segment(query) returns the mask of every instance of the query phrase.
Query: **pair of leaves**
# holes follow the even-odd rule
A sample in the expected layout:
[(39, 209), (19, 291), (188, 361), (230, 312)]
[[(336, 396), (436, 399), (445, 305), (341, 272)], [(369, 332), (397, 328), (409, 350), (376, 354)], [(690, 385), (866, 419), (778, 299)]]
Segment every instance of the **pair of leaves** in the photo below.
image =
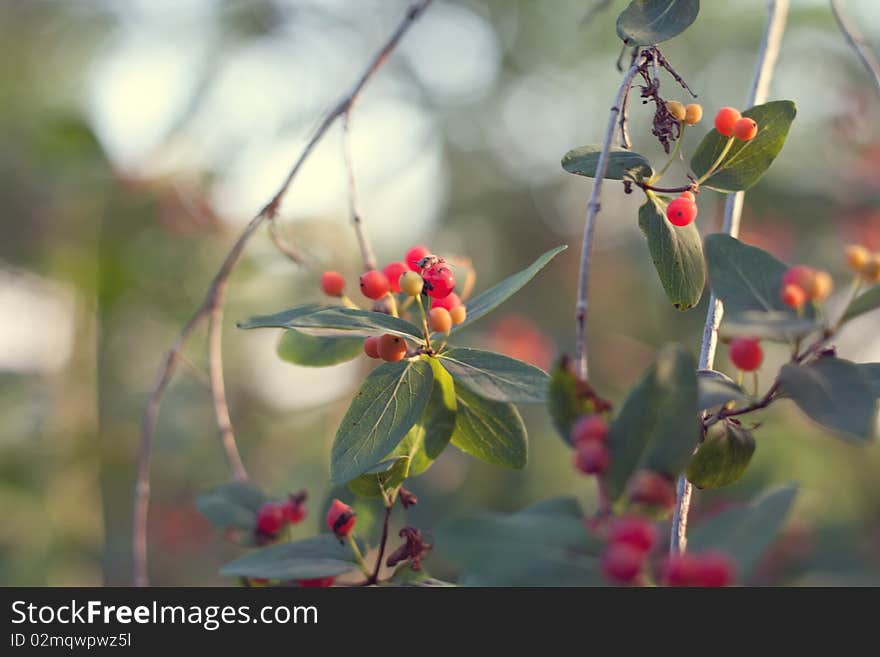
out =
[(692, 355), (681, 346), (671, 345), (660, 351), (655, 364), (650, 367), (624, 400), (619, 413), (612, 422), (609, 433), (610, 466), (603, 476), (610, 498), (614, 500), (623, 496), (628, 479), (635, 471), (645, 469), (661, 473), (673, 478), (684, 469), (698, 441), (700, 429), (695, 412), (698, 398), (697, 392), (696, 364)]
[(436, 550), (461, 567), (458, 583), (464, 586), (595, 586), (603, 584), (596, 557), (602, 546), (586, 532), (583, 523), (583, 512), (574, 498), (557, 498), (544, 501), (515, 513), (475, 512), (444, 520), (434, 531)]
[(633, 0), (619, 16), (617, 22), (617, 34), (627, 46), (649, 46), (671, 39), (685, 30), (696, 20), (700, 7), (700, 0)]
[(332, 534), (321, 534), (298, 541), (282, 543), (253, 551), (223, 566), (220, 571), (221, 575), (286, 581), (312, 579), (335, 576), (354, 570), (357, 566), (356, 558), (348, 544), (343, 544)]

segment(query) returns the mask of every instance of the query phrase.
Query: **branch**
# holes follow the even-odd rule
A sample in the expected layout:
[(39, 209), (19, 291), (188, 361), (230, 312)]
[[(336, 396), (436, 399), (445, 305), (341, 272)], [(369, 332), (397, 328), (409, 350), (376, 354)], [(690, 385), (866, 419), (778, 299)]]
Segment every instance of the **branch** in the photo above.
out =
[(873, 52), (869, 47), (864, 38), (853, 25), (842, 6), (838, 0), (830, 0), (831, 11), (843, 35), (869, 74), (873, 77), (876, 89), (880, 94), (880, 63)]
[(201, 304), (187, 323), (166, 355), (145, 409), (137, 462), (137, 477), (134, 496), (133, 559), (134, 583), (138, 586), (148, 586), (147, 567), (147, 523), (150, 488), (150, 465), (153, 439), (162, 395), (173, 376), (185, 345), (191, 335), (205, 320), (209, 320), (209, 354), (212, 390), (217, 418), (222, 440), (235, 478), (246, 478), (245, 470), (238, 457), (231, 428), (223, 383), (220, 345), (223, 298), (228, 280), (251, 237), (265, 221), (274, 219), (291, 184), (314, 149), (337, 119), (347, 114), (365, 86), (382, 66), (409, 29), (428, 7), (433, 0), (418, 0), (409, 7), (405, 16), (353, 86), (321, 120), (276, 193), (249, 223), (233, 245), (211, 283)]
[(267, 225), (270, 238), (278, 250), (295, 264), (302, 265), (307, 264), (308, 258), (292, 244), (282, 236), (280, 229), (275, 218), (271, 217)]
[(355, 231), (362, 257), (365, 271), (375, 270), (377, 266), (376, 259), (364, 228), (362, 219), (363, 215), (360, 208), (359, 199), (351, 154), (350, 137), (350, 111), (348, 110), (342, 115), (343, 143), (343, 153), (348, 182), (350, 209), (353, 227)]
[[(749, 107), (766, 101), (770, 82), (780, 49), (788, 14), (789, 0), (771, 0), (769, 4), (768, 17), (758, 56), (752, 84), (746, 106)], [(673, 516), (670, 544), (670, 553), (685, 552), (687, 541), (686, 535), (688, 514), (692, 492), (692, 487), (683, 474), (678, 478), (677, 491), (677, 501)], [(723, 314), (723, 307), (721, 301), (711, 293), (707, 316), (704, 327), (698, 369), (712, 369), (717, 345), (718, 330)], [(722, 231), (734, 237), (738, 236), (745, 192), (738, 192), (727, 197)]]
[(387, 544), (391, 514), (393, 506), (393, 502), (390, 504), (386, 504), (383, 528), (379, 547), (373, 572), (368, 579), (366, 585), (377, 584)]
[(577, 348), (576, 359), (580, 378), (586, 380), (588, 376), (588, 366), (585, 339), (585, 334), (588, 306), (589, 276), (593, 237), (596, 219), (601, 207), (599, 201), (604, 179), (608, 164), (609, 154), (617, 127), (617, 120), (633, 80), (646, 60), (646, 56), (644, 52), (634, 59), (617, 92), (615, 103), (611, 109), (607, 128), (598, 161), (594, 184), (587, 206), (587, 215), (581, 253), (578, 296), (576, 308)]

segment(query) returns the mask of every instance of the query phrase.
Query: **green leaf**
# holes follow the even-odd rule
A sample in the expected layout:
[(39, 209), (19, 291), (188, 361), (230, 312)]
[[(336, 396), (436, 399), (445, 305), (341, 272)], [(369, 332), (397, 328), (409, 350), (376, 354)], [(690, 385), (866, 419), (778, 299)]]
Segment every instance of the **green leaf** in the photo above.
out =
[(686, 474), (689, 481), (697, 487), (703, 489), (717, 488), (729, 485), (740, 479), (747, 469), (756, 448), (756, 444), (752, 433), (736, 423), (729, 421), (722, 421), (711, 426), (704, 441), (700, 445), (688, 464)]
[(442, 452), (449, 443), (455, 427), (457, 406), (454, 382), (451, 376), (439, 363), (436, 358), (429, 358), (427, 362), (432, 366), (434, 381), (430, 399), (418, 422), (412, 427), (393, 454), (400, 456), (405, 455), (412, 458), (408, 476), (416, 476), (424, 472)]
[(237, 322), (237, 327), (241, 329), (268, 328), (289, 328), (291, 322), (307, 315), (326, 310), (334, 309), (334, 306), (315, 304), (305, 304), (274, 314), (256, 316), (243, 321)]
[(746, 311), (736, 315), (724, 323), (722, 332), (725, 337), (733, 337), (742, 336), (787, 343), (803, 337), (822, 328), (822, 324), (814, 319), (794, 316), (789, 312), (773, 311), (769, 312), (755, 311)]
[(413, 571), (407, 562), (396, 569), (392, 577), (385, 581), (381, 586), (404, 587), (454, 587), (457, 585), (440, 580), (433, 577), (423, 568), (417, 571)]
[[(735, 140), (723, 161), (711, 176), (703, 182), (702, 186), (724, 192), (732, 192), (746, 190), (755, 185), (771, 165), (783, 147), (791, 125), (796, 115), (796, 105), (790, 101), (774, 101), (743, 111), (742, 116), (753, 118), (758, 124), (758, 134), (750, 141)], [(699, 178), (707, 173), (726, 147), (728, 139), (713, 129), (703, 139), (691, 159), (691, 169)]]
[(596, 411), (591, 395), (585, 393), (592, 392), (592, 388), (579, 381), (568, 357), (562, 356), (554, 367), (550, 375), (547, 406), (553, 424), (560, 436), (567, 444), (571, 445), (571, 432), (575, 421), (582, 415)]
[(467, 312), (466, 321), (452, 328), (452, 333), (462, 329), (493, 310), (522, 288), (526, 284), (556, 256), (567, 248), (567, 246), (560, 246), (546, 252), (527, 268), (507, 278), (493, 287), (470, 300), (466, 305)]
[(488, 463), (519, 469), (525, 467), (527, 460), (527, 436), (525, 427), (515, 405), (488, 400), (476, 395), (464, 386), (456, 386), (457, 408), (455, 428), (451, 440), (452, 444), (464, 452)]
[(880, 285), (876, 285), (857, 297), (847, 308), (843, 316), (842, 321), (848, 321), (868, 312), (872, 311), (880, 307)]
[(639, 225), (647, 240), (650, 253), (664, 290), (675, 308), (679, 310), (688, 310), (699, 302), (705, 286), (706, 278), (701, 239), (695, 223), (682, 227), (674, 226), (667, 220), (662, 202), (655, 198), (649, 198), (639, 211)]
[(746, 581), (763, 554), (782, 529), (797, 491), (795, 487), (785, 487), (766, 494), (747, 507), (724, 511), (699, 525), (691, 531), (688, 541), (688, 550), (692, 552), (700, 552), (708, 550), (721, 550), (735, 559), (738, 565), (738, 576), (741, 582)]
[(208, 520), (213, 526), (221, 531), (230, 528), (251, 531), (256, 527), (256, 512), (269, 498), (258, 488), (249, 483), (234, 482), (219, 486), (197, 497), (195, 503), (196, 507)]
[(880, 363), (866, 363), (862, 364), (859, 364), (858, 367), (862, 373), (871, 384), (876, 396), (880, 399)]
[(341, 307), (333, 307), (324, 310), (299, 316), (287, 322), (285, 328), (297, 328), (313, 334), (349, 337), (356, 336), (365, 336), (388, 333), (419, 342), (424, 342), (424, 336), (421, 330), (411, 322), (379, 312)]
[(288, 329), (282, 333), (277, 349), (277, 353), (281, 359), (294, 364), (313, 367), (321, 367), (333, 365), (351, 360), (363, 352), (363, 338), (339, 338), (311, 336), (292, 329)]
[(588, 534), (583, 525), (583, 513), (576, 501), (568, 500), (552, 501), (514, 513), (473, 512), (445, 520), (434, 531), (435, 549), (461, 567), (459, 584), (466, 586), (595, 586), (604, 584), (595, 558), (602, 546)]
[(726, 375), (720, 372), (712, 370), (698, 370), (697, 375), (698, 399), (697, 410), (701, 411), (725, 404), (730, 401), (744, 401), (748, 399), (748, 395), (739, 385)]
[(504, 402), (541, 403), (546, 400), (549, 377), (543, 370), (523, 362), (500, 354), (467, 348), (454, 348), (439, 356), (440, 362), (456, 381), (468, 387), (473, 392), (487, 399)]
[(874, 382), (869, 377), (868, 372), (850, 361), (828, 356), (804, 366), (786, 364), (780, 372), (779, 380), (782, 393), (793, 400), (804, 413), (814, 421), (841, 437), (862, 441), (874, 440), (878, 433), (878, 397)]
[(700, 7), (699, 0), (633, 0), (619, 16), (617, 22), (617, 34), (627, 46), (645, 46), (657, 44), (672, 38), (684, 31), (696, 20)]
[(348, 545), (342, 545), (332, 534), (323, 534), (299, 541), (279, 544), (253, 551), (223, 566), (220, 571), (221, 575), (271, 579), (276, 580), (294, 580), (311, 579), (341, 575), (356, 568), (355, 558)]
[(337, 432), (331, 452), (331, 482), (335, 484), (345, 483), (369, 470), (389, 454), (401, 441), (423, 412), (431, 395), (433, 378), (431, 366), (422, 358), (391, 363), (384, 363), (371, 372), (358, 391)]
[[(746, 244), (723, 233), (714, 233), (706, 238), (706, 257), (710, 285), (715, 295), (723, 301), (726, 314), (731, 318), (750, 311), (774, 313), (773, 317), (797, 317), (795, 311), (783, 304), (780, 295), (782, 277), (788, 269), (787, 265), (761, 249)], [(808, 306), (804, 308), (804, 316), (809, 318), (813, 316), (812, 306)]]
[[(640, 181), (651, 177), (654, 173), (649, 161), (643, 155), (621, 148), (612, 148), (609, 153), (604, 179)], [(589, 145), (570, 150), (562, 159), (562, 167), (570, 173), (588, 177), (595, 178), (598, 165), (599, 156), (602, 149), (602, 145)]]
[(381, 462), (358, 477), (348, 482), (349, 489), (356, 494), (363, 497), (382, 498), (397, 488), (405, 481), (409, 474), (411, 460), (410, 456), (399, 456)]
[(627, 481), (636, 470), (647, 469), (672, 477), (677, 476), (685, 467), (698, 441), (700, 430), (696, 414), (697, 396), (696, 363), (691, 353), (678, 345), (670, 345), (660, 351), (655, 364), (650, 367), (624, 400), (619, 413), (612, 422), (607, 443), (611, 454), (611, 463), (604, 477), (611, 500), (618, 499), (624, 492)]

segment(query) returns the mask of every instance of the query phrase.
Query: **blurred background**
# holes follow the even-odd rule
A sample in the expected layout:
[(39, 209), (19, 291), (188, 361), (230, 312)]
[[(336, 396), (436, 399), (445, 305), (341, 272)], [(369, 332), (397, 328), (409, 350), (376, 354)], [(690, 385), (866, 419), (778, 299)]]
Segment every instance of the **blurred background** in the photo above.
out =
[[(237, 233), (274, 192), (320, 115), (348, 88), (405, 12), (407, 0), (0, 0), (0, 508), (0, 585), (93, 585), (129, 583), (132, 484), (142, 408), (163, 354), (197, 304)], [(600, 141), (619, 78), (614, 20), (627, 2), (616, 0), (586, 23), (590, 0), (437, 0), (361, 97), (352, 120), (352, 150), (366, 226), (382, 263), (398, 259), (413, 242), (474, 259), (479, 292), (561, 242), (572, 246), (519, 295), (461, 339), (548, 367), (558, 351), (572, 349), (578, 253), (590, 181), (563, 173), (558, 160), (571, 147)], [(746, 198), (744, 238), (784, 259), (827, 268), (847, 288), (841, 248), (854, 240), (880, 250), (880, 98), (835, 26), (825, 0), (795, 0), (770, 98), (795, 99), (800, 111), (785, 148), (770, 172)], [(276, 331), (237, 332), (235, 320), (319, 299), (316, 273), (284, 259), (260, 231), (231, 280), (224, 335), (228, 397), (243, 457), (253, 478), (274, 496), (307, 487), (311, 514), (296, 535), (317, 531), (327, 489), (329, 448), (336, 427), (368, 365), (363, 358), (327, 369), (298, 368), (276, 358)], [(693, 521), (725, 504), (749, 499), (768, 485), (795, 481), (802, 487), (790, 527), (768, 556), (755, 582), (795, 584), (880, 584), (880, 448), (853, 446), (828, 438), (784, 403), (763, 414), (756, 457), (746, 477), (728, 490), (698, 495)], [(198, 335), (165, 396), (155, 445), (150, 533), (151, 578), (162, 585), (220, 584), (216, 567), (235, 554), (193, 509), (194, 495), (229, 478), (205, 383), (205, 341)], [(706, 306), (680, 314), (665, 300), (635, 218), (639, 199), (612, 183), (605, 191), (599, 225), (589, 330), (593, 381), (605, 395), (619, 400), (662, 344), (675, 339), (697, 350)], [(543, 408), (523, 408), (531, 442), (528, 468), (518, 473), (488, 466), (449, 449), (427, 474), (411, 482), (422, 503), (410, 512), (413, 523), (427, 530), (439, 518), (463, 508), (514, 509), (552, 495), (573, 494), (594, 509), (595, 484), (572, 471), (569, 451), (553, 432)], [(765, 1), (705, 2), (697, 23), (662, 50), (698, 94), (708, 118), (722, 105), (741, 106), (746, 96), (766, 13)], [(279, 217), (286, 235), (311, 257), (356, 279), (360, 261), (351, 228), (338, 125), (321, 143), (290, 190)], [(880, 333), (876, 311), (848, 327), (838, 344), (843, 357), (880, 361)], [(845, 5), (874, 48), (880, 48), (880, 18), (874, 0), (849, 0)], [(663, 154), (649, 133), (650, 111), (635, 102), (631, 125), (635, 149), (658, 159)], [(719, 229), (722, 197), (705, 192), (698, 222), (704, 234)], [(665, 77), (663, 96), (688, 102), (683, 91)], [(684, 150), (690, 153), (710, 121), (687, 134)], [(427, 567), (443, 575), (443, 559), (432, 557)]]

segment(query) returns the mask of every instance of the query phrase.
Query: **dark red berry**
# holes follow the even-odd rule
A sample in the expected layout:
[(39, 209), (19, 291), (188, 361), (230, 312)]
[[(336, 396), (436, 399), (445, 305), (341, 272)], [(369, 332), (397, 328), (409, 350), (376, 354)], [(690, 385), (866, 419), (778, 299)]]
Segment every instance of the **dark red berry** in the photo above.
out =
[(388, 280), (391, 291), (397, 293), (401, 292), (400, 282), (400, 278), (402, 274), (409, 270), (407, 264), (402, 262), (393, 262), (384, 267), (383, 272)]
[(610, 460), (610, 453), (603, 443), (599, 441), (589, 441), (577, 445), (575, 449), (573, 459), (575, 468), (584, 473), (592, 475), (604, 472), (608, 467)]
[(353, 529), (356, 519), (352, 508), (338, 499), (334, 499), (326, 515), (326, 523), (328, 527), (337, 537), (342, 538), (347, 537)]
[(424, 258), (430, 254), (430, 250), (426, 246), (418, 245), (410, 248), (405, 255), (404, 260), (411, 271), (421, 272), (421, 268), (418, 263)]
[(266, 536), (273, 537), (277, 535), (286, 524), (286, 520), (284, 508), (282, 504), (275, 502), (267, 502), (261, 506), (257, 512), (256, 519), (256, 529), (258, 533)]
[(608, 432), (608, 426), (606, 422), (600, 415), (593, 414), (583, 416), (577, 420), (573, 427), (571, 435), (572, 441), (575, 445), (592, 440), (603, 441), (607, 438)]
[(676, 587), (683, 587), (694, 586), (696, 582), (697, 562), (693, 555), (687, 554), (677, 554), (667, 558), (661, 567), (660, 578), (661, 582), (667, 586)]
[(656, 472), (648, 470), (640, 470), (633, 475), (628, 485), (628, 496), (632, 503), (669, 511), (675, 505), (676, 497), (674, 483), (664, 476)]
[(376, 270), (370, 270), (361, 275), (360, 280), (360, 287), (361, 291), (366, 297), (374, 300), (382, 297), (388, 293), (390, 289), (388, 278), (384, 273)]
[(304, 588), (323, 588), (332, 586), (335, 580), (335, 577), (328, 577), (311, 579), (299, 580), (299, 585)]
[(601, 568), (604, 575), (612, 582), (622, 584), (632, 583), (639, 575), (644, 565), (646, 555), (644, 551), (623, 543), (617, 543), (608, 545), (601, 558)]
[(736, 338), (731, 341), (729, 351), (729, 356), (732, 363), (739, 369), (745, 371), (752, 371), (756, 370), (761, 366), (763, 359), (763, 352), (758, 340), (751, 338)]
[(451, 269), (446, 265), (442, 263), (427, 268), (423, 273), (423, 277), (427, 294), (434, 298), (444, 298), (448, 296), (453, 292), (456, 283), (454, 274)]
[(709, 551), (696, 556), (695, 572), (693, 576), (695, 585), (707, 587), (724, 587), (729, 586), (734, 582), (736, 569), (734, 562), (727, 554), (717, 551)]
[(657, 540), (657, 530), (654, 524), (644, 518), (633, 516), (615, 519), (609, 528), (608, 541), (615, 544), (625, 544), (644, 552), (649, 552)]
[(287, 502), (283, 506), (286, 521), (291, 524), (295, 524), (300, 522), (307, 516), (307, 510), (305, 504), (306, 495), (304, 491), (295, 495), (291, 495)]

